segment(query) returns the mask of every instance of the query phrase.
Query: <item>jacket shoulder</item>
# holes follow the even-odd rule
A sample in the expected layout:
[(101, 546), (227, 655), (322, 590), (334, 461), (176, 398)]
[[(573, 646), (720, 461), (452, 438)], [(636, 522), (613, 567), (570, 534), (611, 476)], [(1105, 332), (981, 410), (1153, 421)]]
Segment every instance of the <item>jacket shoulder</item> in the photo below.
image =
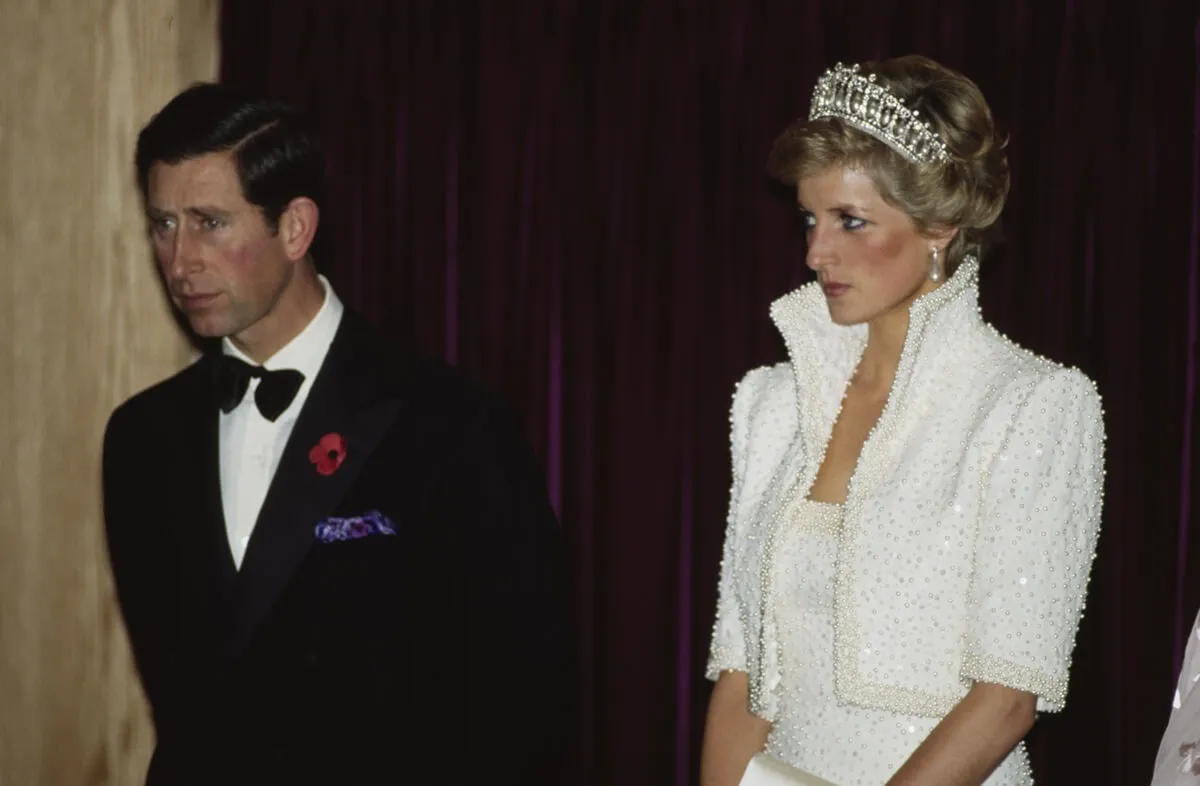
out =
[(989, 325), (985, 325), (974, 350), (980, 359), (977, 365), (987, 378), (988, 383), (1009, 393), (1035, 388), (1050, 389), (1059, 389), (1068, 394), (1099, 399), (1099, 393), (1094, 381), (1079, 368), (1060, 363), (1032, 351), (1005, 337)]
[(388, 370), (389, 374), (401, 380), (400, 394), (407, 404), (427, 418), (452, 420), (466, 425), (497, 417), (511, 417), (511, 405), (501, 393), (465, 371), (439, 358), (398, 348)]
[(109, 417), (106, 431), (110, 432), (124, 428), (133, 427), (140, 423), (148, 424), (159, 416), (170, 412), (188, 398), (193, 395), (202, 381), (203, 372), (199, 357), (184, 368), (170, 376), (132, 395), (115, 408)]
[(1094, 381), (1080, 369), (1053, 361), (1021, 346), (991, 330), (987, 338), (988, 350), (980, 353), (981, 376), (973, 380), (972, 387), (977, 391), (991, 391), (981, 400), (987, 413), (983, 433), (1006, 438), (1020, 420), (1027, 428), (1033, 420), (1049, 427), (1054, 412), (1070, 412), (1070, 421), (1089, 434), (1094, 431), (1103, 439), (1103, 407), (1100, 394)]
[(780, 406), (793, 410), (796, 397), (794, 368), (790, 363), (783, 362), (774, 365), (758, 367), (747, 372), (735, 386), (733, 407), (735, 420), (753, 420), (756, 414), (766, 411), (773, 411)]

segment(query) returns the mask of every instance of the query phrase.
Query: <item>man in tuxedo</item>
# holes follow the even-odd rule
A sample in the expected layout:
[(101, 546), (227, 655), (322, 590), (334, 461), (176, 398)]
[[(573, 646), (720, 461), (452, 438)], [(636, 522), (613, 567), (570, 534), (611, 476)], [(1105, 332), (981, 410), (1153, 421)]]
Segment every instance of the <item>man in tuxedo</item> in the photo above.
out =
[(103, 476), (106, 528), (117, 593), (158, 736), (147, 784), (411, 784), (558, 783), (568, 717), (568, 639), (563, 546), (537, 463), (502, 406), (446, 365), (410, 354), (382, 338), (342, 302), (314, 265), (310, 251), (320, 217), (323, 158), (315, 137), (289, 108), (219, 85), (200, 83), (173, 98), (140, 133), (135, 158), (153, 249), (170, 298), (194, 333), (216, 347), (180, 373), (129, 399), (111, 415), (104, 441)]

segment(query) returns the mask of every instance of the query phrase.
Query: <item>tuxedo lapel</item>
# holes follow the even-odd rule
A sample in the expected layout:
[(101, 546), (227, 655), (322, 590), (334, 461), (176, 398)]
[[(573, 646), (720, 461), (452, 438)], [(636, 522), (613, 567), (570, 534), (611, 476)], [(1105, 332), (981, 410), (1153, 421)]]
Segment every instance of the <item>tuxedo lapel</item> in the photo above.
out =
[[(317, 522), (334, 513), (340, 500), (366, 464), (368, 458), (395, 417), (401, 403), (371, 366), (378, 364), (368, 350), (372, 344), (369, 329), (348, 311), (290, 435), (256, 522), (236, 584), (234, 633), (230, 648), (240, 650), (282, 592), (314, 542)], [(345, 459), (330, 475), (319, 473), (309, 454), (325, 435), (338, 434), (345, 442)]]
[(192, 371), (196, 376), (177, 431), (170, 433), (165, 455), (174, 455), (164, 463), (172, 469), (164, 477), (163, 498), (172, 511), (163, 520), (172, 522), (170, 533), (174, 556), (169, 565), (174, 578), (189, 594), (191, 607), (183, 611), (199, 624), (206, 622), (217, 628), (214, 633), (219, 641), (228, 634), (228, 606), (235, 587), (236, 569), (228, 543), (222, 505), (219, 468), (218, 407), (213, 403), (207, 370), (202, 363)]
[(199, 428), (198, 443), (202, 446), (199, 457), (203, 466), (197, 468), (197, 475), (201, 480), (201, 503), (195, 506), (196, 513), (201, 520), (196, 529), (203, 534), (207, 548), (214, 556), (212, 563), (215, 567), (213, 579), (216, 589), (222, 600), (228, 601), (232, 594), (236, 577), (236, 566), (229, 544), (223, 506), (220, 475), (219, 440), (219, 420), (217, 408), (210, 406), (204, 416), (195, 420)]

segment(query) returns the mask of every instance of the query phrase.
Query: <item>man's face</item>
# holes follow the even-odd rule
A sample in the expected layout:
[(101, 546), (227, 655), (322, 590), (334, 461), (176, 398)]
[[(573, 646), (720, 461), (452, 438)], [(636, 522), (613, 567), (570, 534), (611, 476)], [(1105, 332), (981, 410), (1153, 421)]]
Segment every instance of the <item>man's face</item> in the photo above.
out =
[(211, 153), (174, 164), (157, 163), (150, 169), (147, 188), (147, 217), (156, 258), (175, 306), (183, 312), (196, 335), (212, 338), (230, 337), (243, 343), (252, 338), (256, 327), (272, 312), (295, 272), (279, 233), (270, 229), (260, 208), (245, 201), (235, 165), (229, 153)]

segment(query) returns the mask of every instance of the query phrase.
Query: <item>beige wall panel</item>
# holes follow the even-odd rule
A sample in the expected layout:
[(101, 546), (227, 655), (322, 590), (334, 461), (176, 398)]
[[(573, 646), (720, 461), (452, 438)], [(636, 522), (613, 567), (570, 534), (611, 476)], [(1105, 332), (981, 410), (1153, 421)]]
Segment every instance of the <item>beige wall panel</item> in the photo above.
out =
[(153, 737), (114, 599), (105, 555), (99, 491), (100, 444), (107, 415), (123, 398), (182, 367), (189, 353), (166, 308), (149, 258), (133, 179), (132, 154), (137, 129), (176, 91), (194, 80), (214, 78), (217, 66), (217, 0), (0, 0), (0, 239), (0, 785), (5, 786), (93, 786), (141, 783)]

